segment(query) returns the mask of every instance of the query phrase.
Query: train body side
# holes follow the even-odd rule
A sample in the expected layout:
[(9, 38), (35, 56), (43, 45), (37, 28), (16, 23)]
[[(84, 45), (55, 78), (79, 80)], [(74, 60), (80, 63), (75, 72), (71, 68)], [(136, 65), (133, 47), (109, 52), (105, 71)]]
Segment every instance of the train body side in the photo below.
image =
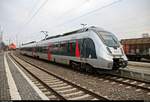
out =
[[(70, 65), (70, 64), (74, 63), (79, 66), (80, 66), (83, 64), (89, 65), (95, 68), (103, 69), (112, 70), (114, 65), (120, 63), (120, 64), (125, 63), (125, 65), (126, 67), (127, 59), (123, 51), (122, 50), (121, 46), (119, 46), (115, 48), (106, 46), (102, 40), (98, 35), (96, 31), (92, 30), (88, 30), (88, 31), (80, 33), (70, 34), (72, 35), (63, 36), (39, 42), (23, 47), (28, 49), (28, 51), (23, 51), (25, 49), (21, 48), (21, 53), (22, 51), (26, 54), (32, 56), (47, 60)], [(114, 67), (119, 68), (121, 65), (117, 66)]]

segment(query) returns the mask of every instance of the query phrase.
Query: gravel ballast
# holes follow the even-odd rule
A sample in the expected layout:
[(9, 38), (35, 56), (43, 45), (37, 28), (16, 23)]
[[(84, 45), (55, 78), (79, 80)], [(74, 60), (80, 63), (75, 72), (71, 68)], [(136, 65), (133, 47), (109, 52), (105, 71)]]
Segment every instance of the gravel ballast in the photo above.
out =
[(19, 54), (16, 55), (18, 55), (22, 58), (33, 63), (46, 69), (50, 71), (66, 78), (69, 80), (73, 81), (80, 85), (99, 93), (99, 94), (108, 98), (111, 100), (150, 100), (150, 95), (148, 95), (149, 92), (141, 90), (137, 90), (137, 88), (126, 86), (128, 85), (123, 85), (119, 83), (108, 80), (108, 81), (102, 78), (98, 78), (94, 77), (91, 75), (86, 74), (86, 75), (76, 71), (72, 70), (68, 68), (63, 67), (65, 66), (56, 65), (52, 63), (35, 59), (25, 56), (23, 56)]

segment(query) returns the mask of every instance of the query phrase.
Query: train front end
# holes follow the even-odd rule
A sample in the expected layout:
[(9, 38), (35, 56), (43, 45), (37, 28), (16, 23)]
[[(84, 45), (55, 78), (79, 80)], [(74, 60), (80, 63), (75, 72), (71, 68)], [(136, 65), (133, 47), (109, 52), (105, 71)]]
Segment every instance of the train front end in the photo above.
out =
[(119, 47), (110, 47), (106, 48), (110, 51), (108, 52), (112, 54), (109, 56), (112, 56), (113, 63), (113, 67), (112, 67), (115, 71), (115, 69), (124, 68), (126, 67), (128, 62), (127, 63), (127, 59), (126, 55), (125, 55), (123, 50), (121, 46)]
[(127, 60), (128, 60), (126, 56), (120, 43), (115, 35), (109, 32), (105, 31), (98, 31), (97, 33), (103, 43), (104, 46), (103, 47), (105, 50), (105, 52), (103, 52), (103, 59), (104, 59), (108, 69), (111, 69), (116, 70), (120, 68), (125, 68), (127, 66), (128, 62)]

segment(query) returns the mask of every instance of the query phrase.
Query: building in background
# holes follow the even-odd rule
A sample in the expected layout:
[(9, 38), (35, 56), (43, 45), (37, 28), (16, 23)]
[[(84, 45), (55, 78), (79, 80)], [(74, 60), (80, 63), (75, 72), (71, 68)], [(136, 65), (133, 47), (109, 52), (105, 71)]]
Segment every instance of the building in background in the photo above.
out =
[(142, 36), (144, 38), (148, 38), (149, 36), (149, 34), (147, 33), (143, 33)]
[(146, 34), (142, 34), (142, 37), (144, 38), (139, 38), (127, 39), (123, 39), (122, 38), (121, 43), (123, 46), (124, 51), (127, 56), (129, 60), (139, 60), (140, 62), (141, 58), (143, 58), (150, 59), (150, 38), (148, 33), (144, 33)]

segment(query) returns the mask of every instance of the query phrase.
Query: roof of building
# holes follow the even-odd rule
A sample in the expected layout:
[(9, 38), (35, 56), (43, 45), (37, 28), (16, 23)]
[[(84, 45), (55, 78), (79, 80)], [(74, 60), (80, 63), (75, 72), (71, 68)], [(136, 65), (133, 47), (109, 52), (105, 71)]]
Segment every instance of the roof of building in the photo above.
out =
[(122, 39), (121, 42), (123, 44), (142, 44), (149, 43), (150, 45), (150, 37), (146, 37), (148, 38), (138, 38), (126, 39)]

